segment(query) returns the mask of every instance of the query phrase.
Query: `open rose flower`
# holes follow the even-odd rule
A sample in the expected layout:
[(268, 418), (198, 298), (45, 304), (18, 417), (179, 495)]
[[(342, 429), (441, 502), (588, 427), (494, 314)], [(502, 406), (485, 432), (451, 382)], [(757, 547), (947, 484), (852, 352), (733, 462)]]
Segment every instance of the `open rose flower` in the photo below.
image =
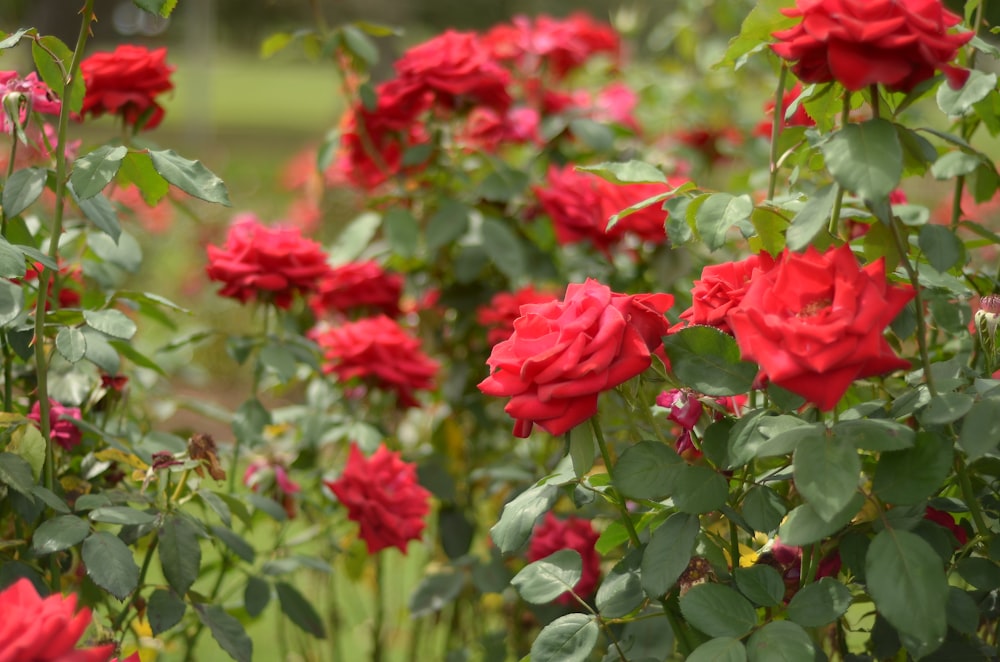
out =
[(420, 405), (415, 396), (415, 391), (433, 388), (439, 365), (423, 353), (419, 340), (405, 331), (398, 322), (384, 315), (333, 326), (315, 328), (309, 334), (323, 351), (325, 362), (322, 370), (328, 374), (335, 374), (341, 382), (356, 379), (396, 393), (399, 407), (416, 407)]
[(549, 302), (555, 299), (556, 295), (552, 293), (536, 290), (532, 284), (513, 292), (500, 292), (493, 296), (490, 303), (477, 309), (477, 320), (480, 325), (488, 329), (487, 336), (487, 343), (492, 346), (508, 339), (514, 330), (514, 322), (520, 315), (521, 307), (526, 304)]
[[(590, 598), (595, 593), (600, 575), (600, 556), (594, 547), (600, 535), (594, 529), (590, 520), (570, 516), (565, 519), (559, 519), (549, 512), (533, 532), (527, 555), (528, 560), (532, 562), (542, 559), (560, 550), (569, 549), (577, 551), (582, 558), (582, 576), (573, 589), (574, 593), (584, 599)], [(571, 605), (576, 602), (573, 596), (567, 591), (554, 599), (560, 604)]]
[(692, 284), (692, 305), (679, 316), (687, 324), (713, 326), (727, 333), (732, 333), (726, 318), (730, 310), (739, 305), (745, 295), (754, 274), (759, 271), (767, 271), (774, 267), (775, 261), (768, 253), (764, 252), (741, 261), (709, 265), (703, 268), (701, 278)]
[(309, 304), (315, 315), (319, 318), (329, 317), (333, 314), (345, 315), (357, 311), (387, 315), (392, 318), (400, 315), (399, 302), (405, 280), (401, 274), (385, 271), (376, 261), (362, 261), (344, 264), (334, 268), (318, 282), (315, 294), (310, 297)]
[(770, 381), (807, 399), (824, 411), (833, 409), (854, 380), (910, 367), (909, 362), (897, 357), (883, 335), (883, 331), (914, 295), (912, 287), (891, 285), (886, 279), (884, 262), (880, 259), (860, 269), (849, 244), (820, 253), (811, 247), (803, 254), (786, 252), (773, 269), (755, 272), (743, 298), (729, 313), (727, 320), (739, 345), (743, 359), (755, 360)]
[[(50, 435), (53, 441), (66, 450), (71, 450), (81, 442), (83, 436), (80, 430), (70, 419), (80, 420), (82, 418), (80, 409), (76, 407), (66, 407), (54, 400), (50, 399), (49, 418)], [(27, 417), (40, 425), (41, 417), (41, 407), (40, 402), (36, 400)]]
[(206, 270), (209, 279), (224, 283), (219, 295), (235, 298), (245, 303), (251, 300), (273, 301), (279, 308), (288, 309), (296, 293), (308, 294), (315, 291), (321, 279), (329, 273), (326, 254), (318, 243), (303, 237), (298, 228), (265, 226), (252, 214), (238, 215), (230, 227), (223, 247), (211, 245), (206, 247), (209, 263)]
[(874, 84), (882, 84), (889, 90), (907, 92), (940, 70), (954, 89), (960, 88), (968, 78), (969, 71), (949, 64), (956, 56), (957, 50), (974, 36), (973, 32), (948, 33), (948, 29), (958, 24), (961, 19), (946, 9), (939, 0), (796, 0), (796, 7), (782, 10), (788, 17), (802, 17), (802, 21), (793, 27), (772, 34), (779, 41), (771, 46), (775, 53), (792, 64), (791, 69), (800, 80), (809, 83), (825, 83), (836, 81), (849, 90), (860, 90)]
[(170, 77), (175, 68), (166, 64), (167, 48), (159, 48), (151, 51), (141, 46), (122, 44), (112, 52), (97, 52), (84, 59), (80, 66), (87, 87), (81, 114), (99, 116), (106, 113), (120, 115), (126, 124), (141, 129), (154, 129), (161, 123), (165, 110), (159, 105), (156, 96), (174, 89)]
[(42, 598), (28, 579), (21, 578), (0, 593), (0, 662), (106, 662), (114, 652), (115, 644), (110, 644), (82, 649), (77, 647), (79, 640), (90, 624), (92, 616), (90, 609), (85, 607), (76, 612), (77, 597), (72, 594), (65, 596), (57, 594)]
[(568, 285), (564, 300), (524, 305), (509, 339), (496, 345), (487, 361), (491, 374), (477, 386), (486, 395), (511, 398), (504, 410), (515, 419), (514, 435), (527, 438), (535, 422), (552, 435), (560, 435), (597, 413), (599, 394), (616, 386), (641, 373), (651, 365), (653, 352), (662, 348), (662, 337), (669, 330), (664, 312), (673, 304), (673, 297), (667, 294), (629, 295), (614, 293), (606, 286), (590, 278), (585, 283)]
[(371, 457), (367, 457), (352, 443), (346, 466), (338, 479), (324, 483), (348, 510), (348, 517), (360, 525), (360, 536), (365, 542), (370, 555), (389, 547), (395, 547), (405, 554), (409, 540), (418, 540), (425, 526), (425, 518), (430, 509), (429, 501), (430, 493), (417, 482), (416, 467), (402, 460), (398, 454), (381, 445)]

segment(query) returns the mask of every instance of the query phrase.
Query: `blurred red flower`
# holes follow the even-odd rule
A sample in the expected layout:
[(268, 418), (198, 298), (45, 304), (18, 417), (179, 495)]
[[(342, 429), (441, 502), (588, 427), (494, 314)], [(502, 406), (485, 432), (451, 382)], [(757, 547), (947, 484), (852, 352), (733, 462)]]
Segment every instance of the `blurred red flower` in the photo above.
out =
[(389, 547), (395, 547), (405, 554), (408, 541), (419, 539), (425, 526), (425, 518), (430, 509), (429, 501), (430, 493), (417, 483), (416, 466), (402, 460), (399, 455), (381, 445), (369, 459), (352, 442), (346, 467), (336, 481), (323, 481), (348, 511), (348, 517), (360, 525), (360, 537), (365, 541), (369, 553), (373, 554)]
[(84, 59), (80, 66), (86, 85), (86, 93), (80, 115), (100, 116), (107, 113), (120, 115), (126, 124), (141, 129), (152, 129), (157, 127), (163, 119), (164, 111), (156, 99), (157, 95), (174, 89), (170, 77), (175, 68), (166, 63), (167, 48), (159, 48), (151, 51), (141, 46), (122, 44), (112, 52), (97, 52)]
[(709, 265), (703, 268), (701, 278), (692, 284), (692, 306), (680, 314), (680, 318), (685, 321), (678, 326), (693, 325), (707, 325), (715, 327), (727, 333), (732, 333), (726, 318), (730, 310), (740, 304), (756, 272), (770, 270), (775, 266), (775, 260), (765, 251), (741, 261)]
[[(569, 549), (577, 551), (582, 559), (582, 577), (573, 588), (573, 592), (584, 599), (590, 598), (596, 590), (600, 574), (600, 556), (594, 547), (600, 535), (594, 529), (590, 520), (570, 516), (565, 519), (558, 519), (550, 511), (534, 530), (529, 546), (527, 557), (530, 562), (538, 561), (560, 550)], [(554, 600), (560, 604), (571, 605), (576, 602), (568, 590)]]
[(401, 274), (384, 270), (376, 261), (349, 262), (334, 268), (318, 282), (315, 293), (309, 298), (309, 305), (318, 319), (326, 318), (335, 315), (345, 315), (354, 312), (373, 314), (383, 314), (393, 318), (400, 315), (399, 303), (405, 280)]
[(479, 324), (487, 329), (487, 343), (491, 346), (508, 339), (514, 330), (514, 322), (521, 314), (521, 307), (526, 304), (550, 302), (558, 297), (554, 293), (536, 290), (534, 285), (528, 285), (514, 292), (500, 292), (493, 296), (489, 304), (480, 307), (477, 311), (477, 320)]
[[(68, 451), (81, 443), (82, 435), (80, 430), (70, 419), (81, 420), (82, 416), (80, 408), (74, 407), (66, 407), (54, 400), (50, 399), (49, 419), (50, 435), (52, 440)], [(40, 425), (41, 417), (41, 404), (37, 400), (32, 407), (27, 417)]]

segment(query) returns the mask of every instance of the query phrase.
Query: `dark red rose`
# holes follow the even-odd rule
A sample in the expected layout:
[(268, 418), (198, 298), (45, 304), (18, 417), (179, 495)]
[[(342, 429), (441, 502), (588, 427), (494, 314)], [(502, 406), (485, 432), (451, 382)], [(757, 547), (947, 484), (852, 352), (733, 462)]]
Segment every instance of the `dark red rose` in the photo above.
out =
[[(799, 591), (802, 582), (801, 569), (803, 548), (783, 544), (779, 539), (775, 538), (767, 555), (757, 562), (770, 565), (779, 571), (786, 586), (784, 599), (786, 603)], [(815, 581), (824, 577), (836, 577), (839, 573), (842, 566), (842, 562), (837, 550), (833, 550), (821, 559), (814, 575)]]
[(357, 311), (397, 317), (400, 313), (399, 302), (405, 280), (401, 274), (385, 271), (375, 260), (349, 263), (334, 268), (318, 282), (315, 294), (310, 297), (309, 304), (317, 318), (327, 318), (334, 314), (345, 315)]
[(174, 88), (169, 76), (175, 68), (166, 64), (167, 48), (160, 48), (150, 51), (144, 47), (126, 44), (118, 46), (113, 52), (97, 52), (84, 59), (80, 66), (86, 85), (86, 93), (81, 111), (82, 115), (100, 116), (106, 113), (121, 115), (126, 124), (141, 129), (152, 129), (157, 127), (163, 119), (164, 111), (155, 97)]
[(106, 662), (115, 651), (114, 643), (83, 649), (77, 649), (77, 643), (89, 626), (92, 618), (91, 610), (85, 607), (76, 612), (77, 597), (74, 593), (67, 596), (57, 594), (42, 598), (29, 579), (21, 578), (0, 592), (0, 662), (18, 662), (39, 661)]
[(713, 326), (727, 333), (732, 333), (726, 318), (730, 310), (739, 305), (745, 295), (755, 273), (759, 271), (768, 271), (774, 267), (775, 261), (769, 254), (763, 252), (738, 262), (729, 262), (716, 265), (708, 265), (702, 269), (701, 279), (694, 281), (692, 288), (692, 306), (680, 314), (683, 324)]
[(511, 398), (504, 410), (515, 419), (514, 435), (527, 438), (536, 422), (552, 435), (560, 435), (597, 413), (598, 395), (636, 376), (651, 365), (653, 353), (663, 348), (661, 339), (669, 327), (664, 312), (673, 304), (673, 297), (665, 294), (632, 296), (614, 293), (605, 285), (589, 278), (585, 283), (568, 285), (564, 300), (524, 305), (509, 339), (494, 346), (487, 362), (491, 374), (477, 386), (484, 394)]
[(303, 237), (298, 228), (265, 226), (252, 214), (243, 214), (236, 217), (229, 229), (225, 244), (221, 247), (210, 245), (206, 247), (209, 263), (205, 271), (209, 278), (225, 284), (219, 293), (223, 296), (235, 298), (244, 303), (256, 299), (273, 302), (280, 308), (289, 309), (295, 293), (307, 294), (315, 291), (321, 279), (329, 273), (326, 254), (318, 243)]
[[(791, 117), (786, 117), (786, 111), (799, 96), (802, 91), (801, 83), (796, 83), (792, 88), (783, 94), (781, 109), (781, 124), (782, 128), (794, 126), (815, 126), (815, 121), (807, 112), (804, 104), (800, 103)], [(773, 117), (775, 110), (775, 104), (773, 98), (764, 105), (766, 119), (761, 121), (754, 130), (754, 135), (769, 139), (772, 137)]]
[(860, 269), (849, 244), (819, 254), (812, 246), (803, 254), (785, 252), (774, 268), (755, 272), (743, 298), (729, 313), (727, 320), (734, 334), (744, 359), (756, 361), (770, 381), (807, 399), (823, 410), (832, 410), (854, 380), (910, 367), (910, 363), (897, 357), (882, 332), (915, 294), (910, 286), (894, 286), (886, 279), (884, 263), (881, 259)]
[(318, 344), (323, 352), (325, 361), (323, 372), (337, 375), (338, 380), (345, 382), (356, 379), (396, 393), (399, 407), (415, 407), (420, 405), (414, 395), (414, 391), (432, 389), (439, 365), (423, 353), (419, 340), (408, 333), (394, 319), (381, 315), (335, 326), (314, 329), (308, 333)]
[[(590, 520), (570, 516), (565, 519), (558, 519), (550, 511), (535, 529), (530, 542), (527, 557), (530, 562), (537, 561), (561, 550), (568, 549), (577, 551), (582, 559), (582, 577), (573, 588), (573, 592), (584, 599), (590, 598), (595, 592), (600, 576), (600, 557), (595, 548), (599, 535), (594, 529)], [(576, 601), (568, 591), (555, 598), (555, 602), (572, 606)]]
[[(66, 407), (54, 400), (50, 399), (49, 418), (50, 435), (52, 440), (67, 450), (71, 450), (82, 442), (82, 434), (80, 430), (70, 419), (81, 420), (81, 410), (76, 407)], [(40, 425), (41, 417), (41, 409), (40, 402), (36, 400), (27, 417)]]
[(939, 0), (797, 0), (796, 7), (782, 10), (788, 17), (803, 17), (795, 27), (772, 34), (779, 41), (771, 46), (775, 53), (792, 64), (791, 69), (802, 82), (814, 83), (838, 82), (850, 90), (860, 90), (874, 84), (882, 84), (889, 90), (907, 92), (939, 70), (943, 72), (952, 88), (960, 88), (968, 78), (969, 71), (948, 64), (956, 57), (957, 50), (974, 36), (973, 32), (948, 33), (948, 29), (960, 23), (961, 18), (947, 10)]
[(673, 389), (659, 394), (656, 399), (656, 404), (668, 410), (668, 419), (689, 430), (695, 426), (699, 420), (703, 411), (703, 407), (700, 401), (691, 392), (678, 389)]
[(370, 458), (366, 458), (356, 445), (352, 444), (346, 466), (338, 479), (324, 483), (348, 510), (348, 517), (360, 525), (360, 537), (365, 541), (369, 553), (373, 554), (389, 547), (395, 547), (406, 554), (408, 541), (419, 539), (425, 526), (424, 520), (430, 509), (429, 500), (431, 494), (417, 483), (416, 466), (405, 462), (396, 454), (381, 445)]
[(514, 330), (514, 322), (521, 314), (521, 307), (526, 304), (542, 303), (554, 300), (558, 296), (550, 292), (536, 290), (532, 284), (513, 292), (501, 292), (493, 296), (489, 304), (479, 308), (477, 312), (477, 322), (488, 330), (487, 343), (492, 346), (508, 339)]

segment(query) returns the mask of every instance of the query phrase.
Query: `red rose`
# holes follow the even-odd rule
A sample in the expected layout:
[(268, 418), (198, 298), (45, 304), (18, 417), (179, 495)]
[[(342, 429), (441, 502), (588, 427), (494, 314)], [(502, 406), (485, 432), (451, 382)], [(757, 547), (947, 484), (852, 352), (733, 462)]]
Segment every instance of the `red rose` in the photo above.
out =
[(392, 452), (381, 445), (370, 458), (366, 458), (356, 445), (352, 444), (344, 471), (336, 481), (323, 481), (348, 510), (348, 517), (360, 525), (360, 536), (366, 543), (369, 554), (373, 554), (387, 547), (395, 547), (405, 554), (408, 542), (419, 538), (425, 526), (424, 518), (430, 510), (429, 501), (430, 493), (418, 484), (415, 465), (404, 462), (397, 453)]
[(676, 423), (686, 430), (692, 429), (699, 421), (704, 409), (700, 401), (691, 392), (678, 389), (672, 389), (668, 391), (664, 391), (657, 396), (655, 401), (657, 405), (668, 410), (668, 419)]
[(508, 339), (513, 332), (515, 320), (521, 315), (520, 311), (522, 306), (526, 304), (549, 302), (557, 298), (554, 294), (535, 290), (533, 285), (529, 285), (514, 292), (500, 292), (493, 297), (488, 305), (480, 307), (477, 312), (477, 320), (480, 325), (488, 329), (487, 342), (492, 346)]
[(318, 282), (316, 292), (309, 300), (309, 304), (316, 316), (322, 318), (334, 313), (345, 314), (356, 311), (379, 313), (396, 318), (400, 313), (399, 302), (405, 279), (401, 274), (386, 271), (376, 262), (370, 261), (346, 263), (333, 269)]
[(665, 223), (668, 214), (657, 203), (620, 219), (610, 230), (606, 229), (610, 217), (635, 203), (668, 191), (681, 182), (672, 180), (670, 184), (635, 184), (617, 185), (590, 173), (575, 170), (572, 164), (560, 169), (554, 165), (549, 168), (546, 185), (535, 187), (535, 193), (545, 211), (552, 220), (558, 241), (564, 245), (588, 240), (605, 253), (630, 233), (645, 241), (662, 242), (666, 240)]
[(924, 519), (928, 520), (947, 529), (954, 537), (957, 543), (956, 548), (963, 546), (968, 542), (968, 534), (964, 528), (958, 524), (951, 514), (928, 506), (926, 507)]
[(106, 662), (114, 652), (114, 643), (85, 649), (76, 648), (77, 642), (89, 626), (92, 617), (90, 609), (86, 607), (75, 613), (77, 598), (73, 594), (66, 596), (58, 594), (42, 598), (28, 579), (21, 578), (0, 593), (0, 662)]
[[(50, 435), (52, 440), (68, 451), (81, 443), (82, 435), (80, 430), (70, 419), (82, 420), (81, 409), (74, 407), (65, 407), (56, 401), (50, 399), (49, 419)], [(27, 417), (40, 425), (41, 417), (40, 401), (36, 401)]]
[(756, 361), (769, 380), (804, 397), (824, 411), (835, 406), (854, 380), (910, 367), (910, 363), (897, 357), (882, 334), (883, 330), (915, 294), (910, 286), (893, 286), (886, 280), (884, 263), (881, 259), (861, 269), (848, 244), (819, 254), (812, 246), (803, 254), (786, 252), (775, 267), (768, 271), (756, 271), (741, 302), (730, 311), (727, 320), (734, 333), (744, 359)]
[[(793, 126), (815, 126), (815, 122), (806, 110), (804, 103), (800, 103), (791, 117), (786, 118), (786, 111), (799, 96), (802, 91), (801, 83), (796, 83), (792, 88), (783, 94), (781, 109), (781, 126), (785, 128)], [(775, 104), (773, 99), (765, 103), (764, 107), (766, 119), (761, 121), (754, 130), (754, 135), (768, 139), (772, 137), (773, 115), (775, 111)]]
[[(530, 562), (538, 561), (560, 550), (569, 549), (577, 551), (582, 559), (582, 577), (573, 588), (574, 593), (584, 599), (590, 598), (596, 590), (600, 574), (600, 557), (595, 548), (599, 535), (594, 529), (590, 520), (570, 516), (564, 520), (558, 519), (549, 511), (541, 524), (536, 527), (529, 545), (527, 557)], [(564, 605), (571, 605), (576, 602), (568, 590), (554, 600)]]
[(973, 32), (947, 33), (948, 28), (957, 25), (961, 19), (944, 8), (940, 0), (797, 0), (796, 7), (782, 10), (786, 16), (803, 18), (795, 27), (772, 34), (779, 42), (770, 47), (782, 58), (793, 63), (791, 69), (803, 82), (814, 83), (840, 82), (848, 90), (860, 90), (874, 84), (883, 84), (888, 90), (908, 92), (921, 82), (934, 76), (936, 70), (942, 70), (952, 88), (961, 88), (970, 72), (948, 64), (955, 58), (957, 50), (974, 36)]
[(668, 323), (663, 314), (674, 301), (671, 295), (629, 295), (613, 293), (607, 286), (589, 278), (585, 283), (568, 285), (565, 299), (523, 306), (510, 338), (494, 346), (487, 362), (491, 374), (477, 386), (484, 394), (511, 398), (504, 410), (515, 419), (514, 436), (528, 437), (535, 422), (553, 435), (560, 435), (597, 413), (598, 395), (634, 377), (650, 366), (653, 351), (662, 348), (661, 337), (668, 332)]
[(312, 293), (321, 279), (329, 273), (326, 254), (318, 243), (303, 237), (297, 228), (263, 226), (254, 214), (243, 214), (236, 217), (229, 229), (225, 244), (221, 248), (213, 245), (207, 246), (208, 264), (206, 271), (209, 279), (225, 283), (219, 294), (245, 302), (255, 299), (274, 302), (279, 308), (288, 309), (296, 293)]
[(395, 392), (399, 407), (418, 407), (419, 403), (414, 396), (414, 391), (433, 388), (438, 364), (423, 353), (418, 339), (410, 335), (394, 319), (381, 315), (326, 328), (313, 329), (309, 334), (319, 345), (327, 362), (323, 367), (324, 373), (335, 374), (341, 382), (359, 378), (377, 387)]
[[(140, 129), (153, 129), (159, 125), (164, 115), (164, 110), (156, 101), (155, 96), (174, 89), (170, 77), (175, 68), (166, 64), (166, 48), (160, 48), (150, 51), (144, 47), (126, 44), (118, 46), (113, 52), (98, 52), (84, 59), (80, 66), (86, 85), (86, 92), (81, 112), (81, 116), (89, 114), (95, 117), (108, 113), (121, 115), (125, 123)], [(141, 126), (137, 126), (141, 119), (145, 123)]]
[(464, 125), (459, 131), (456, 137), (459, 142), (468, 148), (494, 152), (506, 144), (532, 143), (539, 144), (543, 142), (539, 132), (540, 117), (535, 109), (525, 108), (513, 108), (502, 114), (490, 108), (484, 107), (476, 107), (469, 113)]
[[(802, 548), (783, 544), (779, 539), (775, 538), (769, 550), (769, 555), (763, 555), (758, 563), (764, 563), (772, 566), (780, 572), (786, 587), (784, 599), (786, 603), (799, 591), (802, 580), (801, 576)], [(839, 573), (842, 566), (842, 561), (837, 550), (834, 550), (821, 559), (814, 575), (815, 581), (824, 577), (836, 577)]]
[(732, 333), (726, 318), (730, 310), (739, 305), (742, 300), (755, 273), (759, 271), (768, 271), (774, 267), (775, 261), (769, 254), (763, 252), (738, 262), (729, 262), (716, 265), (710, 265), (703, 268), (701, 279), (694, 281), (692, 288), (692, 306), (679, 315), (689, 325), (707, 325), (715, 327), (727, 333)]
[(470, 102), (474, 105), (481, 105), (504, 111), (511, 105), (511, 98), (507, 90), (510, 80), (510, 74), (493, 61), (490, 54), (475, 33), (447, 30), (442, 34), (406, 51), (395, 65), (399, 79), (418, 88), (433, 92), (438, 103), (447, 108), (455, 108)]

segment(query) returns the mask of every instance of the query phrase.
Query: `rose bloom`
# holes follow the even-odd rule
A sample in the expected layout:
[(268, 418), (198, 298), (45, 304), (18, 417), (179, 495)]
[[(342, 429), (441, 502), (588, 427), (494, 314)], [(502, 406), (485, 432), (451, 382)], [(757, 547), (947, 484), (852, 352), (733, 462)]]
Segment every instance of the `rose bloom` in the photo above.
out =
[(507, 89), (510, 82), (510, 74), (496, 63), (475, 33), (446, 30), (444, 33), (406, 51), (394, 65), (399, 79), (416, 86), (433, 92), (437, 102), (445, 108), (454, 109), (468, 102), (506, 112), (512, 101)]
[(956, 56), (957, 50), (974, 36), (973, 32), (950, 33), (946, 31), (960, 22), (960, 17), (947, 10), (939, 0), (797, 0), (795, 8), (782, 9), (782, 13), (790, 17), (802, 17), (802, 21), (793, 27), (773, 33), (778, 42), (770, 47), (781, 57), (792, 64), (791, 69), (800, 80), (809, 83), (839, 82), (848, 90), (860, 90), (874, 84), (883, 84), (888, 90), (909, 92), (918, 84), (934, 76), (936, 70), (942, 71), (953, 89), (959, 89), (965, 82), (970, 72), (949, 64)]
[(641, 240), (659, 243), (666, 240), (665, 223), (668, 213), (662, 209), (662, 203), (654, 204), (621, 219), (610, 230), (606, 229), (610, 217), (635, 203), (668, 191), (682, 182), (671, 177), (668, 184), (615, 184), (590, 173), (575, 170), (573, 164), (560, 168), (553, 166), (549, 168), (546, 185), (534, 187), (534, 191), (545, 211), (552, 220), (559, 243), (568, 244), (588, 241), (603, 252), (607, 253), (628, 234), (637, 235)]
[[(0, 71), (0, 120), (0, 132), (11, 134), (15, 128), (8, 114), (8, 109), (18, 109), (18, 124), (24, 128), (32, 111), (42, 114), (58, 116), (61, 109), (61, 102), (45, 83), (39, 80), (36, 73), (32, 72), (21, 78), (16, 71)], [(14, 106), (10, 97), (14, 95), (20, 96), (20, 101)]]
[(83, 649), (76, 648), (78, 641), (90, 624), (92, 616), (90, 609), (85, 607), (76, 613), (77, 596), (73, 594), (66, 596), (57, 594), (42, 598), (29, 579), (22, 578), (0, 592), (0, 662), (106, 662), (114, 652), (114, 643)]
[(209, 263), (205, 271), (210, 279), (225, 284), (218, 294), (247, 302), (254, 299), (274, 302), (279, 308), (288, 309), (296, 292), (307, 294), (315, 291), (321, 278), (330, 273), (326, 254), (318, 243), (303, 237), (297, 228), (265, 226), (251, 213), (236, 216), (229, 229), (225, 243), (222, 247), (209, 244), (206, 248)]
[[(68, 419), (82, 420), (81, 409), (74, 407), (66, 407), (54, 400), (50, 399), (49, 419), (50, 435), (52, 440), (68, 451), (81, 443), (82, 434), (79, 428)], [(41, 411), (40, 402), (36, 400), (27, 417), (40, 425), (41, 417)]]
[(400, 315), (399, 302), (405, 280), (401, 274), (386, 271), (375, 261), (351, 262), (334, 268), (318, 282), (315, 293), (309, 299), (309, 305), (318, 318), (328, 317), (333, 313), (344, 315), (354, 311), (383, 314), (393, 318)]
[(360, 536), (365, 542), (370, 555), (389, 547), (395, 547), (405, 554), (409, 540), (419, 540), (425, 525), (425, 518), (430, 509), (430, 493), (418, 484), (415, 465), (403, 461), (398, 453), (391, 452), (382, 444), (369, 459), (352, 442), (346, 467), (337, 480), (323, 482), (348, 510), (348, 517), (360, 525)]
[[(786, 111), (799, 96), (802, 92), (802, 83), (796, 83), (792, 88), (783, 94), (781, 109), (781, 125), (783, 129), (793, 126), (815, 126), (815, 122), (806, 110), (804, 103), (800, 103), (791, 117), (786, 118)], [(773, 118), (775, 110), (775, 104), (773, 98), (765, 103), (764, 107), (766, 119), (762, 120), (755, 128), (753, 135), (768, 139), (772, 138)]]
[(773, 270), (755, 272), (743, 299), (729, 313), (727, 320), (735, 336), (743, 358), (756, 361), (768, 380), (809, 400), (825, 411), (834, 407), (854, 380), (910, 367), (910, 363), (897, 357), (883, 335), (883, 330), (915, 294), (911, 286), (894, 286), (887, 281), (882, 258), (861, 269), (848, 244), (819, 254), (812, 246), (803, 254), (785, 252)]
[[(801, 583), (802, 548), (783, 544), (779, 539), (775, 538), (767, 554), (762, 554), (757, 563), (761, 564), (770, 565), (780, 572), (786, 588), (784, 599), (786, 603), (799, 591)], [(814, 579), (818, 580), (824, 577), (835, 577), (839, 574), (842, 564), (838, 551), (834, 550), (821, 559), (815, 573)]]
[(668, 419), (676, 423), (686, 430), (692, 429), (697, 423), (701, 417), (703, 410), (702, 404), (691, 392), (678, 389), (673, 389), (661, 393), (657, 396), (655, 401), (657, 405), (668, 410)]
[(680, 314), (680, 318), (685, 321), (678, 326), (693, 325), (709, 325), (731, 334), (732, 332), (726, 319), (729, 312), (741, 302), (755, 273), (759, 271), (768, 271), (774, 267), (775, 261), (768, 253), (763, 252), (738, 262), (730, 262), (704, 267), (700, 279), (695, 281), (692, 286), (692, 306)]
[[(528, 548), (527, 557), (530, 562), (537, 561), (564, 549), (576, 550), (582, 558), (582, 577), (573, 588), (574, 593), (584, 599), (590, 598), (596, 590), (600, 574), (600, 557), (595, 548), (599, 535), (594, 529), (590, 520), (570, 516), (565, 519), (558, 519), (550, 511), (534, 531)], [(556, 602), (566, 605), (573, 605), (576, 601), (568, 591), (555, 598)]]
[(494, 346), (487, 362), (491, 374), (477, 386), (484, 394), (511, 398), (504, 410), (515, 419), (514, 436), (527, 438), (535, 422), (551, 434), (559, 436), (597, 413), (599, 394), (637, 376), (651, 365), (653, 352), (662, 349), (662, 338), (669, 330), (664, 313), (673, 304), (673, 297), (667, 294), (629, 295), (614, 293), (607, 286), (589, 278), (585, 283), (568, 285), (564, 299), (521, 306), (521, 315), (514, 323), (514, 331), (510, 338)]
[(468, 148), (477, 149), (489, 152), (495, 152), (504, 145), (530, 143), (541, 145), (543, 141), (539, 132), (540, 116), (536, 110), (529, 108), (513, 108), (502, 114), (490, 108), (476, 106), (469, 114), (456, 136), (456, 140)]
[(963, 546), (968, 542), (968, 534), (964, 528), (960, 525), (950, 513), (927, 506), (925, 510), (925, 514), (924, 519), (932, 522), (947, 529), (955, 538), (955, 548)]
[(489, 304), (480, 307), (477, 311), (477, 322), (487, 329), (487, 343), (492, 346), (508, 339), (514, 330), (514, 322), (520, 315), (521, 307), (526, 304), (550, 302), (555, 299), (556, 295), (550, 292), (536, 290), (532, 284), (513, 292), (500, 292), (493, 296)]
[(439, 365), (423, 353), (419, 340), (405, 331), (398, 322), (384, 315), (380, 315), (336, 326), (314, 328), (308, 335), (318, 344), (324, 355), (323, 372), (334, 375), (343, 382), (358, 378), (379, 388), (395, 392), (399, 407), (418, 407), (419, 403), (414, 396), (414, 391), (432, 389)]
[[(86, 93), (80, 115), (100, 116), (106, 113), (121, 115), (125, 123), (140, 129), (152, 129), (157, 127), (163, 119), (164, 111), (156, 99), (158, 95), (174, 89), (170, 77), (175, 68), (166, 64), (166, 48), (159, 48), (151, 51), (141, 46), (122, 44), (112, 52), (97, 52), (84, 59), (80, 66), (86, 85)], [(146, 116), (143, 126), (137, 125)]]

